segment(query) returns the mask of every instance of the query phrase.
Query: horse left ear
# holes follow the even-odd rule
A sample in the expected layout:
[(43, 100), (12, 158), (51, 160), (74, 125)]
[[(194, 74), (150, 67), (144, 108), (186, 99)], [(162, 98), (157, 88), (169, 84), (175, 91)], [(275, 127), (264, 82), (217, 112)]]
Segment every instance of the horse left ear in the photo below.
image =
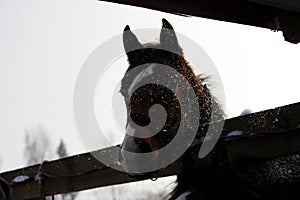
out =
[(162, 46), (164, 49), (175, 53), (179, 53), (179, 49), (180, 49), (177, 38), (176, 34), (172, 26), (167, 20), (163, 18), (162, 21), (162, 27), (160, 35), (160, 42)]
[(131, 31), (128, 25), (127, 25), (124, 30), (123, 35), (123, 42), (124, 48), (126, 52), (127, 56), (129, 60), (129, 62), (132, 58), (132, 56), (130, 52), (136, 50), (143, 48), (143, 45), (139, 42), (137, 38)]

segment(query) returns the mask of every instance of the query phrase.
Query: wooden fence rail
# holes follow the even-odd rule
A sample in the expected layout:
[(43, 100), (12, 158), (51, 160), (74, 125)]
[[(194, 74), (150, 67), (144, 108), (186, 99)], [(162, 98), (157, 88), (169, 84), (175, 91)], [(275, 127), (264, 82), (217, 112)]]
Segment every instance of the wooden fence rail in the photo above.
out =
[(206, 18), (241, 24), (255, 26), (283, 32), (283, 35), (286, 40), (292, 43), (296, 43), (300, 42), (300, 27), (299, 23), (300, 15), (300, 7), (299, 2), (293, 1), (275, 1), (249, 0), (229, 0), (225, 1), (221, 0), (187, 0), (183, 1), (179, 0), (166, 0), (162, 1), (158, 0), (147, 1), (133, 0), (99, 0), (103, 1), (151, 9), (169, 13), (187, 16), (193, 16)]
[[(23, 168), (7, 172), (0, 174), (1, 177), (10, 183), (18, 176), (27, 176), (31, 178), (19, 183), (12, 184), (14, 199), (34, 199), (39, 198), (41, 193), (47, 196), (78, 191), (111, 185), (137, 181), (136, 179), (130, 178), (127, 174), (105, 166), (91, 155), (91, 153), (82, 154)], [(227, 139), (222, 141), (228, 154), (229, 161), (233, 164), (240, 159), (249, 157), (253, 158), (266, 159), (282, 155), (296, 153), (300, 153), (300, 131), (299, 127), (300, 121), (300, 103), (299, 103), (268, 110), (226, 120), (222, 134), (224, 136), (233, 131), (238, 130), (244, 133), (243, 137), (232, 139)], [(168, 176), (178, 174), (180, 169), (178, 160), (165, 169), (159, 172), (158, 177)], [(195, 159), (203, 166), (209, 166), (210, 162), (210, 155), (202, 159), (198, 159), (195, 153)], [(107, 148), (97, 151), (105, 157), (105, 153), (112, 148)], [(256, 133), (256, 137), (250, 137), (252, 133)], [(195, 152), (199, 149), (199, 146), (195, 146)], [(38, 177), (42, 177), (40, 185)], [(38, 176), (41, 172), (43, 176)]]

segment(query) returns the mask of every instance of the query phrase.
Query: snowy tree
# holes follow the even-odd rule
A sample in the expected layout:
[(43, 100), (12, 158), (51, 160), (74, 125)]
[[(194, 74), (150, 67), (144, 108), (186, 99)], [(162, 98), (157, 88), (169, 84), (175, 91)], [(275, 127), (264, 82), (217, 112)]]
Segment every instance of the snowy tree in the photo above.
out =
[(26, 135), (25, 136), (25, 149), (24, 151), (26, 162), (29, 165), (40, 163), (49, 155), (49, 139), (45, 130), (42, 126), (38, 126), (37, 128), (29, 130), (25, 130)]
[(57, 147), (57, 151), (56, 151), (58, 156), (60, 157), (58, 158), (63, 158), (67, 156), (67, 153), (66, 146), (63, 140), (61, 139), (59, 146)]

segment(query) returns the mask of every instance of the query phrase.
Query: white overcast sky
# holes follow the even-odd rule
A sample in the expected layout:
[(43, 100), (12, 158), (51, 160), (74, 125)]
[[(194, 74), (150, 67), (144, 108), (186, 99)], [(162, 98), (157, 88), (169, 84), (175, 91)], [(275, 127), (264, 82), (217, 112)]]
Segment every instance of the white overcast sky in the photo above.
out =
[[(208, 54), (215, 64), (222, 79), (226, 97), (226, 112), (228, 117), (238, 116), (246, 107), (255, 112), (300, 101), (299, 83), (300, 51), (300, 45), (289, 44), (284, 41), (281, 31), (276, 33), (269, 30), (193, 17), (183, 17), (150, 10), (101, 2), (94, 0), (54, 0), (50, 1), (38, 0), (0, 0), (0, 145), (0, 171), (18, 168), (24, 165), (24, 157), (23, 153), (25, 129), (30, 129), (43, 125), (49, 134), (53, 148), (57, 146), (61, 138), (66, 141), (68, 151), (72, 154), (85, 152), (75, 128), (73, 116), (73, 92), (76, 78), (81, 67), (85, 60), (94, 49), (112, 36), (122, 33), (126, 24), (130, 25), (131, 29), (146, 28), (161, 28), (161, 18), (166, 18), (173, 26), (175, 30), (187, 36), (199, 44)], [(126, 63), (120, 65), (123, 71), (126, 69)], [(159, 35), (154, 35), (153, 40), (157, 39)]]

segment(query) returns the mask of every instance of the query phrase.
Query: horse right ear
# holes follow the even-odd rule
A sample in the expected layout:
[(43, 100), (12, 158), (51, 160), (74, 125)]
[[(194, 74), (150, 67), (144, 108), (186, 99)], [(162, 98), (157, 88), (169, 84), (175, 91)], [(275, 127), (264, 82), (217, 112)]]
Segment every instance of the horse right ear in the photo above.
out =
[(125, 51), (130, 62), (132, 56), (133, 55), (129, 52), (143, 48), (143, 45), (139, 42), (137, 38), (131, 31), (129, 26), (127, 25), (124, 30), (123, 35), (123, 43)]
[(176, 34), (172, 26), (167, 20), (163, 18), (162, 21), (162, 27), (160, 35), (160, 42), (164, 49), (175, 53), (180, 54), (180, 46), (179, 46)]

